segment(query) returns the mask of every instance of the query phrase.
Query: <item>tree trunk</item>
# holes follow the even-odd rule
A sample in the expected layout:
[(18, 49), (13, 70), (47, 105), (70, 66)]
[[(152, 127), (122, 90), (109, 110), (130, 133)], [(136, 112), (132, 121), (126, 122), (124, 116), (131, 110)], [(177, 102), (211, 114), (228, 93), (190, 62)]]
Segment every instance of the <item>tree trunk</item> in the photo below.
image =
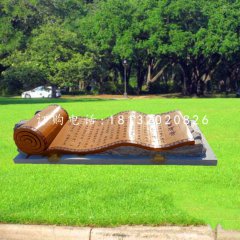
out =
[(118, 81), (118, 72), (116, 68), (114, 68), (113, 72), (114, 70), (114, 78), (113, 79), (116, 84)]
[(148, 64), (148, 68), (147, 79), (147, 83), (151, 81), (152, 77), (151, 71), (152, 67), (151, 64)]
[(56, 94), (57, 86), (54, 84), (50, 85), (52, 86), (52, 98), (56, 98)]
[(85, 85), (83, 80), (80, 80), (79, 83), (79, 89), (80, 91), (85, 89), (84, 88)]
[(189, 75), (188, 66), (182, 61), (180, 61), (179, 64), (178, 64), (182, 73), (183, 80), (183, 84), (182, 91), (183, 95), (188, 95), (190, 91), (191, 87), (190, 86), (190, 79)]
[(137, 94), (139, 95), (141, 93), (143, 84), (145, 79), (146, 70), (144, 70), (142, 64), (139, 64), (137, 70)]
[[(150, 79), (148, 75), (147, 81), (147, 85), (152, 82), (156, 81), (159, 77), (161, 77), (165, 70), (168, 66), (168, 64), (166, 65), (159, 70), (161, 71), (157, 71), (159, 72), (152, 78), (151, 79), (151, 75), (150, 75)], [(150, 72), (147, 73), (150, 74), (152, 73)], [(152, 69), (148, 70), (149, 71)]]

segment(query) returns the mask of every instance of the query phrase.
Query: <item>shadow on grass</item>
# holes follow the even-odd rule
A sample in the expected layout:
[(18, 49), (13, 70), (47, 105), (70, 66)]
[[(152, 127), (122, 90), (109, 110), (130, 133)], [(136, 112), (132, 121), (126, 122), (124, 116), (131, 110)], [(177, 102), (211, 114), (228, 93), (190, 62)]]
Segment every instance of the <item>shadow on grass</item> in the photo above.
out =
[[(224, 94), (207, 94), (199, 96), (195, 95), (184, 95), (180, 93), (171, 93), (167, 94), (160, 94), (152, 95), (158, 97), (165, 98), (170, 99), (168, 98), (177, 99), (200, 99), (217, 98), (237, 98), (236, 94), (229, 94), (227, 95), (223, 93)], [(147, 94), (144, 96), (148, 96)]]
[[(74, 97), (52, 98), (40, 98), (30, 99), (15, 97), (0, 97), (0, 105), (21, 104), (52, 104), (76, 102), (89, 102), (110, 101), (117, 100), (117, 98), (106, 98), (100, 97), (102, 96), (91, 98), (93, 97), (89, 97), (85, 96), (87, 97)], [(218, 98), (236, 98), (236, 95), (232, 94), (227, 95), (223, 94), (208, 95), (197, 97), (199, 96), (185, 96), (179, 93), (173, 93), (169, 94), (157, 94), (151, 95), (143, 94), (140, 96), (130, 97), (129, 99), (133, 98), (140, 99), (145, 99), (143, 98), (149, 99), (153, 98), (172, 99), (197, 99)]]
[(0, 97), (0, 105), (17, 104), (43, 104), (48, 103), (52, 104), (57, 103), (61, 103), (80, 102), (88, 102), (107, 101), (111, 101), (116, 99), (112, 99), (94, 98), (61, 98), (53, 99), (49, 98), (41, 99), (43, 98), (33, 99), (26, 99), (18, 98), (4, 97)]

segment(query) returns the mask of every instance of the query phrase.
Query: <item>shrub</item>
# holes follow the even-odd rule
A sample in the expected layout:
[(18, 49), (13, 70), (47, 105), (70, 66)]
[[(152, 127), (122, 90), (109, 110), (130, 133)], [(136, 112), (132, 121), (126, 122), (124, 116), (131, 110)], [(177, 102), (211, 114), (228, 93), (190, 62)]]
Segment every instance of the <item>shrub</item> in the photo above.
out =
[(100, 92), (101, 94), (105, 93), (103, 94), (116, 94), (117, 92), (117, 88), (116, 84), (112, 81), (107, 81), (105, 82), (101, 85), (99, 93)]
[(5, 94), (19, 94), (24, 90), (28, 90), (39, 85), (45, 84), (46, 83), (44, 74), (38, 69), (35, 68), (31, 66), (21, 66), (17, 67), (11, 67), (6, 70), (2, 73), (1, 86), (0, 86), (2, 90)]
[(157, 94), (172, 93), (181, 92), (182, 88), (181, 85), (178, 84), (172, 81), (167, 83), (162, 82), (158, 81), (156, 81), (154, 82), (149, 84), (149, 91), (147, 91), (151, 94)]

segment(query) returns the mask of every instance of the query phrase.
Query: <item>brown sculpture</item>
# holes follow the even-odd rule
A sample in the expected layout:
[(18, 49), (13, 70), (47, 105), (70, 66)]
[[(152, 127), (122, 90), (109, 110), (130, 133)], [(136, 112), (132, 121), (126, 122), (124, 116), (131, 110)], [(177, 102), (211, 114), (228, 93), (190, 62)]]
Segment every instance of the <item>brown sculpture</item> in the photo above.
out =
[(30, 155), (36, 155), (40, 154), (44, 155), (68, 153), (85, 154), (97, 153), (123, 146), (133, 146), (158, 152), (189, 145), (194, 145), (195, 143), (193, 136), (186, 123), (180, 111), (174, 111), (162, 114), (146, 114), (133, 111), (122, 112), (102, 120), (97, 120), (89, 119), (84, 117), (70, 118), (68, 114), (64, 109), (57, 105), (51, 105), (38, 113), (30, 120), (18, 125), (14, 130), (14, 140), (20, 151)]

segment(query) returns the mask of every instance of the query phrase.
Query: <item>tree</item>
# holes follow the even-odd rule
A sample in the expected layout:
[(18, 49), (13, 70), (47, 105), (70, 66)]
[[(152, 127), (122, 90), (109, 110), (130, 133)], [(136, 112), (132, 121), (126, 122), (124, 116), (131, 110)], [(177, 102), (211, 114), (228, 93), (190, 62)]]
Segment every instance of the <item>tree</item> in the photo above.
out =
[[(23, 87), (41, 83), (69, 86), (77, 85), (78, 81), (89, 82), (93, 79), (101, 85), (109, 85), (105, 83), (111, 81), (113, 85), (118, 86), (120, 79), (123, 84), (124, 74), (123, 60), (128, 59), (127, 82), (129, 86), (129, 80), (135, 78), (137, 94), (141, 92), (144, 85), (152, 87), (157, 80), (166, 85), (181, 83), (183, 94), (204, 94), (210, 82), (216, 88), (219, 82), (224, 82), (226, 91), (235, 90), (239, 87), (240, 67), (240, 51), (239, 47), (240, 25), (239, 1), (227, 0), (206, 1), (184, 0), (126, 0), (100, 0), (90, 1), (80, 0), (54, 1), (22, 0), (14, 2), (10, 0), (3, 0), (0, 5), (0, 34), (1, 38), (0, 43), (0, 86), (7, 88), (8, 83), (12, 85), (11, 77)], [(33, 81), (23, 80), (31, 70), (34, 74)]]
[[(33, 31), (33, 35), (29, 41), (26, 51), (16, 51), (8, 60), (9, 64), (11, 62), (15, 64), (9, 68), (15, 69), (27, 64), (33, 66), (41, 72), (45, 78), (41, 81), (52, 85), (53, 87), (57, 85), (65, 85), (69, 86), (84, 78), (85, 69), (88, 69), (88, 76), (91, 71), (92, 60), (90, 55), (84, 54), (84, 49), (79, 41), (76, 34), (65, 29), (59, 24), (54, 23), (45, 25), (39, 29)], [(39, 78), (38, 80), (35, 82), (39, 82)]]

